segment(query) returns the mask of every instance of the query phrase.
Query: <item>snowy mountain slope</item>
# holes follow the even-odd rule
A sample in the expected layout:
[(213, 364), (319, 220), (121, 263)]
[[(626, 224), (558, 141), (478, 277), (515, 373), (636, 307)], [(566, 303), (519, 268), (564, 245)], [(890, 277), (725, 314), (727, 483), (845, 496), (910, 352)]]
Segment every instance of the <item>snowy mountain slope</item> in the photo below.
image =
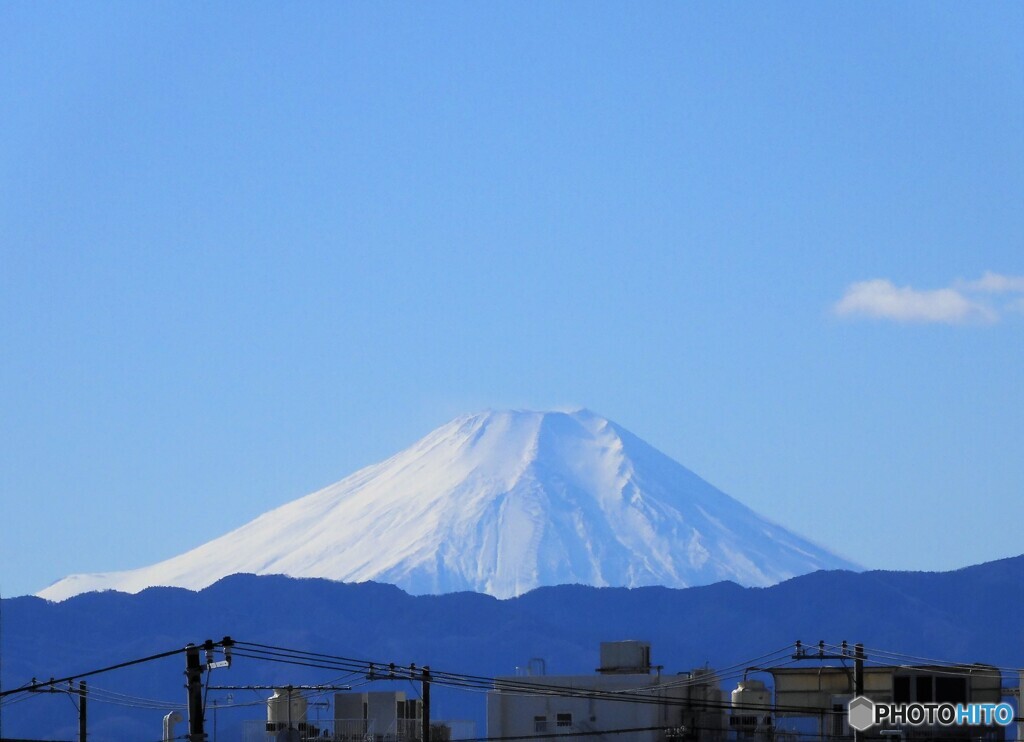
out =
[(240, 528), (188, 552), (149, 567), (114, 573), (68, 576), (38, 594), (55, 601), (83, 592), (106, 589), (136, 592), (155, 584), (200, 589), (224, 576), (240, 572), (328, 578), (352, 582), (372, 580), (394, 584), (413, 594), (477, 591), (505, 598), (539, 586), (572, 583), (621, 586), (661, 585), (679, 587), (729, 580), (748, 586), (764, 585), (823, 568), (856, 568), (852, 564), (766, 520), (616, 424), (585, 410), (576, 412), (489, 412), (457, 418), (388, 460), (359, 471), (333, 485), (271, 511)]

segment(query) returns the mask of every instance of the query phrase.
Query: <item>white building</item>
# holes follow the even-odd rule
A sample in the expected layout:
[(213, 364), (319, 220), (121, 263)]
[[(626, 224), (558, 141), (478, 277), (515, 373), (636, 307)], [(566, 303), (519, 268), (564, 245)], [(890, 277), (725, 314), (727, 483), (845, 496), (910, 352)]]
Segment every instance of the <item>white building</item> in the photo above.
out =
[(404, 692), (390, 692), (336, 693), (335, 698), (334, 739), (344, 742), (362, 742), (368, 739), (384, 742), (394, 742), (398, 740), (421, 740), (422, 722), (422, 701), (408, 698)]
[[(592, 740), (627, 739), (633, 742), (661, 742), (667, 739), (695, 738), (695, 732), (700, 731), (701, 739), (712, 740), (724, 737), (723, 699), (714, 673), (706, 669), (684, 674), (664, 676), (650, 661), (650, 644), (638, 641), (601, 643), (601, 665), (596, 675), (562, 676), (534, 675), (496, 678), (496, 689), (488, 694), (487, 717), (487, 737), (497, 737), (571, 733), (582, 735), (574, 738), (586, 742)], [(599, 736), (612, 731), (620, 731), (615, 737)], [(633, 730), (626, 735), (620, 730)]]

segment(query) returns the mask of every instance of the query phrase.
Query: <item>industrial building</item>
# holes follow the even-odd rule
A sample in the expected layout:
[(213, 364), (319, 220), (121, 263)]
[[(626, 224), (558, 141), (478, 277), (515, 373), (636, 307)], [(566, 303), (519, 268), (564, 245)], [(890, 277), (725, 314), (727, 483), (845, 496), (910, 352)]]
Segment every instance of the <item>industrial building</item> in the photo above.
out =
[[(769, 667), (763, 671), (771, 675), (774, 686), (774, 729), (769, 728), (777, 739), (784, 739), (786, 734), (812, 734), (826, 740), (853, 739), (854, 731), (849, 725), (847, 706), (855, 696), (853, 668), (848, 666)], [(999, 704), (1006, 695), (998, 668), (981, 664), (955, 666), (932, 665), (866, 666), (863, 672), (863, 697), (877, 703), (906, 704), (910, 703)], [(864, 740), (886, 739), (1000, 742), (1006, 738), (1006, 727), (995, 724), (955, 726), (890, 724), (861, 733)], [(743, 739), (762, 739), (766, 737), (758, 732)], [(742, 731), (745, 727), (733, 724), (733, 728)]]
[(678, 675), (662, 675), (661, 668), (651, 665), (649, 643), (637, 641), (603, 642), (600, 647), (601, 665), (593, 675), (554, 676), (533, 674), (495, 678), (495, 690), (487, 695), (487, 737), (492, 738), (570, 734), (584, 742), (611, 739), (627, 739), (637, 742), (658, 742), (681, 734), (684, 729), (699, 730), (708, 742), (724, 739), (726, 727), (722, 694), (715, 672), (705, 668)]

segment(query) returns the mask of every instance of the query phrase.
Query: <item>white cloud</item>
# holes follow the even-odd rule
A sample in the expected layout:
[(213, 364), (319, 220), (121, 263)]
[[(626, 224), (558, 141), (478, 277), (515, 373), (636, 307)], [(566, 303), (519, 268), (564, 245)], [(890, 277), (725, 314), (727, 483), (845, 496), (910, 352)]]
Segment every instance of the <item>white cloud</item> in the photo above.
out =
[(968, 282), (959, 282), (958, 285), (967, 291), (998, 294), (1007, 293), (1024, 293), (1024, 276), (1011, 276), (999, 274), (991, 271), (986, 271), (980, 279)]
[(998, 320), (998, 314), (991, 308), (969, 298), (956, 288), (945, 288), (934, 290), (918, 290), (909, 286), (898, 287), (886, 279), (875, 279), (851, 284), (844, 295), (832, 308), (837, 315), (848, 317), (865, 317), (903, 322), (956, 324), (991, 323)]
[(908, 323), (937, 323), (955, 325), (996, 323), (1005, 315), (1024, 313), (1024, 276), (1002, 274), (986, 270), (980, 278), (970, 281), (958, 279), (949, 287), (927, 290), (917, 289), (911, 286), (897, 287), (889, 279), (879, 278), (850, 284), (841, 299), (832, 306), (833, 312), (840, 316), (854, 318), (870, 318)]

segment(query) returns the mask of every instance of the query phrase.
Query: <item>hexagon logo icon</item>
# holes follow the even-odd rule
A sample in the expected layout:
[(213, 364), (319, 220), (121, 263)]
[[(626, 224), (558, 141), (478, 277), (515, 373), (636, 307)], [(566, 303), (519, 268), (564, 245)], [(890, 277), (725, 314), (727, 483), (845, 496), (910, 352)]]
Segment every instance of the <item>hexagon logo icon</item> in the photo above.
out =
[(850, 727), (858, 731), (864, 731), (873, 725), (874, 717), (874, 703), (869, 699), (863, 696), (857, 696), (848, 703), (848, 722)]

